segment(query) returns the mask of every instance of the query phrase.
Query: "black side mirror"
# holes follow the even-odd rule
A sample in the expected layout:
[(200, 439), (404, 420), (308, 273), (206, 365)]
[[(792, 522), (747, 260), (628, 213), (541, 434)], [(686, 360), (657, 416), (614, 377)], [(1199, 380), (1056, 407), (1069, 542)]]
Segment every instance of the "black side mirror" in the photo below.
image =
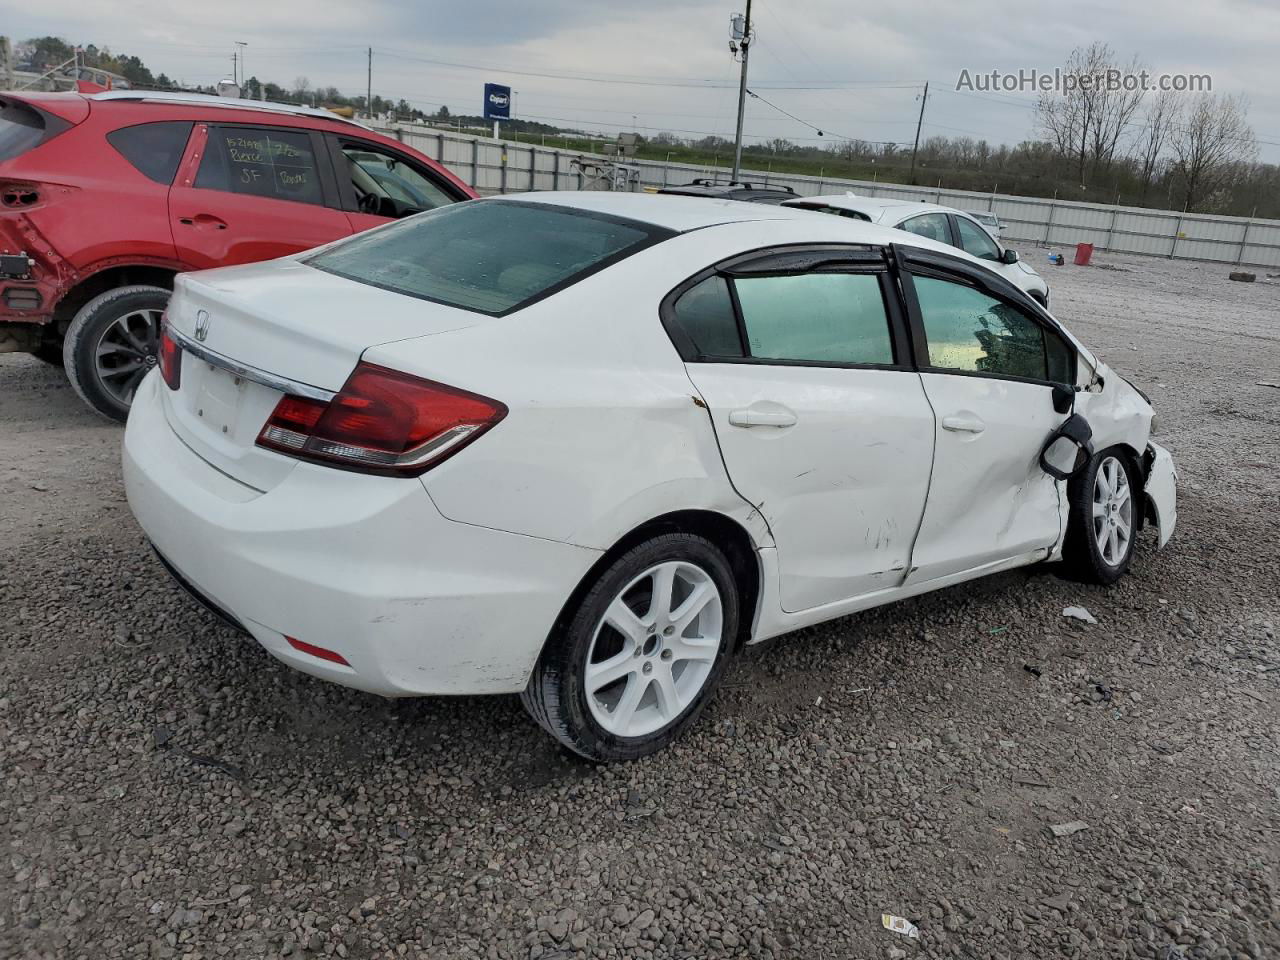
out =
[(1052, 400), (1055, 413), (1066, 414), (1072, 412), (1076, 392), (1073, 387), (1062, 384), (1054, 384), (1052, 388)]
[(1015, 264), (1020, 261), (1019, 255), (1016, 250), (1007, 248), (1003, 251), (1002, 260), (1003, 264)]
[(1067, 480), (1087, 464), (1093, 453), (1091, 428), (1085, 418), (1079, 414), (1073, 414), (1048, 439), (1040, 455), (1040, 465), (1045, 472), (1057, 480)]

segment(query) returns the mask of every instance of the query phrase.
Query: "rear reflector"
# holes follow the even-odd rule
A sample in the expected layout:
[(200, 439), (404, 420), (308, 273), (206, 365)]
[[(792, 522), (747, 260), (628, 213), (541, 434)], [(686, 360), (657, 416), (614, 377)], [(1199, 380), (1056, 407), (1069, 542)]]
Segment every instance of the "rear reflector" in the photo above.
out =
[(350, 666), (347, 660), (338, 653), (315, 645), (310, 644), (292, 637), (285, 635), (286, 640), (290, 646), (299, 651), (320, 659), (346, 666)]
[(508, 409), (499, 401), (390, 369), (361, 362), (341, 390), (329, 403), (288, 394), (281, 399), (257, 438), (258, 445), (298, 457), (366, 472), (394, 475), (418, 475), (459, 450), (505, 417)]
[(158, 359), (162, 378), (170, 389), (175, 391), (180, 388), (181, 368), (181, 348), (170, 334), (167, 321), (162, 317), (161, 334), (158, 352)]

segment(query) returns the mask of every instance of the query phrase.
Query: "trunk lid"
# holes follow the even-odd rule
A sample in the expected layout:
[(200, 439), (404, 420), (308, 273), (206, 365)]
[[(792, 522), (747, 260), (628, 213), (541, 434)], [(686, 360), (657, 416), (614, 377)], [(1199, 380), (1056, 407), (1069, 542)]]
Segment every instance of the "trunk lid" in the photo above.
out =
[(391, 292), (316, 270), (292, 259), (178, 276), (167, 314), (170, 327), (210, 354), (208, 360), (184, 350), (179, 391), (162, 388), (168, 422), (187, 446), (221, 472), (264, 493), (282, 480), (297, 464), (290, 457), (255, 446), (258, 433), (286, 390), (260, 381), (280, 378), (320, 391), (339, 392), (365, 350), (376, 345), (469, 327), (488, 317)]

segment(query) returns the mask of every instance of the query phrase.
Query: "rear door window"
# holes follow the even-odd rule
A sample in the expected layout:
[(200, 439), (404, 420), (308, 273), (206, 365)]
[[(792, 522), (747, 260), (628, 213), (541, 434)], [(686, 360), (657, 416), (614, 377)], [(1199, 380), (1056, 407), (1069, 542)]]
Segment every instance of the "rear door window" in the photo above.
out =
[(343, 241), (306, 260), (311, 266), (353, 280), (427, 300), (495, 316), (511, 312), (562, 289), (650, 245), (674, 235), (672, 231), (636, 221), (530, 201), (488, 200), (452, 204)]
[[(886, 279), (883, 270), (822, 269), (805, 273), (726, 276), (717, 272), (695, 283), (664, 307), (664, 322), (685, 361), (713, 362), (742, 360), (769, 363), (844, 366), (891, 366), (895, 364), (893, 337), (885, 295)], [(784, 267), (782, 254), (768, 261), (767, 266)]]
[(107, 134), (107, 141), (140, 172), (152, 180), (167, 185), (172, 183), (189, 137), (192, 126), (190, 122), (173, 121), (142, 124), (118, 129)]
[(766, 360), (798, 361), (830, 364), (891, 365), (894, 361), (889, 322), (877, 273), (813, 273), (793, 276), (738, 278), (734, 281), (751, 357)]
[(261, 197), (321, 205), (324, 201), (312, 136), (308, 132), (270, 128), (215, 126), (210, 128), (206, 150), (194, 187), (218, 190)]

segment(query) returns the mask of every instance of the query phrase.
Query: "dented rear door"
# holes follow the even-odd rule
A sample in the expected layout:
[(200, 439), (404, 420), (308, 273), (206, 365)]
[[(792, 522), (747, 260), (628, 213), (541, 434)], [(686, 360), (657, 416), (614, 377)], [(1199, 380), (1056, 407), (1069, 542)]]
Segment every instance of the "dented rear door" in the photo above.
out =
[(910, 370), (898, 303), (882, 255), (859, 262), (823, 262), (821, 252), (764, 258), (698, 282), (675, 302), (673, 323), (684, 325), (691, 338), (686, 350), (687, 372), (707, 404), (734, 488), (766, 518), (778, 551), (780, 603), (785, 611), (797, 612), (898, 586), (906, 576), (912, 543), (923, 511), (932, 459), (933, 417), (918, 375)]

